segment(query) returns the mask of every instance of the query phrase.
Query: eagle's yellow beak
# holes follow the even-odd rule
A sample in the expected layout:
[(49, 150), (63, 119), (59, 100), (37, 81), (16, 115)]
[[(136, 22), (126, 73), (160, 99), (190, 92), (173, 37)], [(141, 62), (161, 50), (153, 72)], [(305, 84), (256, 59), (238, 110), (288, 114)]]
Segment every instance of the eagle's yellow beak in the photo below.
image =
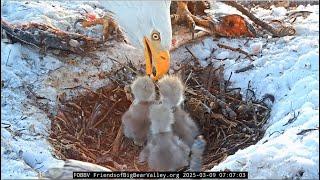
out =
[(159, 79), (169, 71), (170, 63), (170, 57), (169, 50), (162, 50), (157, 42), (152, 42), (146, 37), (144, 37), (144, 54), (146, 62), (146, 74), (150, 76), (153, 80), (157, 80)]

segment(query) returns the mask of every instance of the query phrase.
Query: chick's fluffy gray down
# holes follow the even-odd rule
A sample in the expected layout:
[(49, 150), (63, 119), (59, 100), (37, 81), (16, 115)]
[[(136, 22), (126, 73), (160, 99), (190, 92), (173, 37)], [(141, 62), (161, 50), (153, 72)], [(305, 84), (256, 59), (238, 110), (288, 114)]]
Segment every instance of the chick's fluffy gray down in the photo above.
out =
[(143, 145), (144, 142), (146, 142), (150, 126), (150, 121), (148, 117), (149, 111), (149, 109), (151, 102), (147, 102), (149, 103), (143, 103), (135, 104), (131, 105), (128, 111), (122, 116), (122, 120), (124, 131), (124, 135), (129, 138), (133, 139), (136, 145)]
[(134, 95), (135, 102), (147, 101), (151, 101), (155, 100), (155, 87), (153, 82), (151, 78), (147, 76), (142, 76), (144, 77), (139, 77), (134, 80), (130, 87), (131, 87), (132, 94)]
[(166, 132), (164, 133), (160, 133), (155, 136), (153, 136), (151, 142), (148, 143), (147, 147), (149, 150), (148, 164), (151, 169), (158, 171), (174, 171), (178, 169), (188, 165), (189, 156), (190, 150), (188, 146), (186, 145), (175, 136), (174, 136), (172, 132)]
[(190, 148), (184, 143), (176, 136), (172, 132), (172, 124), (174, 123), (173, 116), (171, 109), (167, 107), (162, 104), (152, 105), (150, 108), (150, 113), (149, 115), (151, 123), (151, 139), (148, 139), (148, 143), (144, 150), (141, 152), (140, 157), (144, 158), (148, 157), (148, 162), (149, 168), (158, 171), (174, 171), (184, 166), (188, 165), (189, 159)]
[(181, 104), (184, 98), (184, 90), (185, 88), (183, 84), (180, 79), (177, 76), (167, 75), (160, 79), (158, 83), (159, 85), (159, 90), (161, 97), (161, 101), (166, 105), (173, 107), (177, 106)]
[(133, 139), (136, 145), (142, 145), (146, 140), (150, 125), (149, 116), (149, 109), (150, 105), (154, 102), (155, 98), (155, 87), (153, 82), (150, 77), (146, 76), (141, 77), (137, 77), (131, 85), (131, 89), (134, 96), (134, 101), (127, 112), (122, 116), (122, 122), (125, 136)]
[(196, 124), (192, 119), (189, 114), (179, 107), (175, 110), (174, 114), (174, 118), (175, 122), (172, 127), (174, 134), (176, 135), (191, 148), (192, 145), (194, 141), (195, 137), (199, 135), (199, 130)]

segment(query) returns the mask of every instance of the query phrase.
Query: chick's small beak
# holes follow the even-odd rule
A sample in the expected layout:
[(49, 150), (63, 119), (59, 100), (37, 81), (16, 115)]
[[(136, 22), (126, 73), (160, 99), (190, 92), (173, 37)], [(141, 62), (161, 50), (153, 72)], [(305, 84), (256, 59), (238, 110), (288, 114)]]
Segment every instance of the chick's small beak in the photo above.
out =
[(169, 71), (170, 63), (170, 55), (168, 50), (161, 50), (154, 44), (149, 41), (148, 38), (144, 37), (144, 53), (146, 64), (146, 74), (150, 76), (153, 80), (157, 80), (159, 79)]

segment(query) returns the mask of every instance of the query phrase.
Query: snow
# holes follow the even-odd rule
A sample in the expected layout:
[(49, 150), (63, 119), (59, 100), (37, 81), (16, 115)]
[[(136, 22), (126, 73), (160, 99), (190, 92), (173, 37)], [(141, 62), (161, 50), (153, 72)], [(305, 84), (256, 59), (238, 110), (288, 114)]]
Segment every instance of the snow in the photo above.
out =
[[(233, 155), (228, 157), (225, 161), (214, 167), (212, 170), (221, 170), (228, 169), (232, 170), (249, 171), (249, 178), (264, 179), (292, 178), (299, 177), (299, 171), (303, 172), (302, 178), (311, 179), (318, 178), (319, 172), (319, 131), (312, 131), (304, 135), (297, 135), (301, 130), (319, 127), (319, 40), (318, 29), (319, 22), (314, 19), (319, 16), (319, 10), (310, 6), (305, 9), (314, 11), (313, 18), (300, 19), (296, 24), (301, 28), (296, 37), (285, 37), (277, 39), (261, 39), (253, 39), (248, 42), (249, 45), (241, 45), (243, 49), (251, 49), (252, 54), (258, 54), (262, 48), (261, 54), (255, 57), (252, 64), (256, 67), (249, 71), (232, 75), (231, 80), (234, 87), (240, 87), (245, 90), (249, 81), (252, 88), (260, 99), (264, 94), (271, 94), (275, 96), (275, 102), (272, 108), (271, 116), (266, 125), (266, 132), (264, 137), (256, 144), (238, 152)], [(228, 78), (231, 72), (246, 66), (243, 62), (228, 58), (228, 53), (224, 49), (219, 49), (214, 52), (213, 56), (217, 59), (228, 59), (222, 61), (216, 60), (217, 67), (220, 63), (225, 64), (225, 78)], [(235, 47), (245, 43), (245, 40), (233, 40), (227, 45)], [(280, 8), (270, 11), (278, 16), (285, 14), (287, 10)], [(300, 112), (296, 120), (290, 124), (284, 125), (297, 113)], [(201, 52), (196, 53), (203, 59)], [(220, 44), (225, 40), (219, 39)]]
[(271, 15), (276, 16), (284, 16), (287, 12), (287, 10), (283, 7), (277, 7), (271, 6), (272, 11)]
[[(235, 171), (249, 171), (249, 178), (262, 179), (296, 178), (311, 179), (318, 179), (319, 171), (319, 130), (311, 131), (299, 136), (301, 130), (319, 128), (319, 5), (316, 6), (299, 6), (297, 10), (307, 10), (313, 12), (306, 18), (298, 17), (293, 25), (297, 32), (296, 36), (277, 38), (257, 38), (249, 39), (207, 38), (201, 42), (190, 46), (190, 50), (199, 58), (202, 65), (206, 65), (212, 62), (215, 67), (225, 63), (225, 79), (232, 73), (231, 80), (233, 87), (247, 88), (248, 82), (260, 100), (265, 94), (272, 94), (275, 98), (270, 117), (265, 126), (266, 132), (263, 138), (256, 144), (238, 151), (213, 168), (214, 171), (228, 169)], [(96, 53), (98, 59), (83, 58), (72, 55), (64, 59), (59, 58), (51, 54), (41, 58), (37, 49), (18, 44), (6, 44), (2, 39), (1, 46), (1, 81), (5, 83), (1, 90), (1, 170), (2, 178), (7, 179), (35, 178), (49, 168), (62, 166), (63, 162), (54, 156), (54, 151), (47, 139), (50, 128), (50, 120), (43, 110), (34, 104), (35, 100), (39, 102), (54, 113), (58, 103), (57, 96), (66, 93), (69, 98), (82, 91), (67, 88), (83, 85), (95, 89), (107, 84), (108, 80), (98, 78), (97, 74), (102, 71), (110, 70), (114, 65), (108, 57), (112, 57), (125, 61), (125, 56), (137, 63), (142, 62), (142, 52), (138, 51), (129, 45), (119, 43), (103, 51)], [(50, 23), (59, 29), (74, 31), (73, 23), (80, 15), (81, 8), (101, 14), (101, 9), (92, 9), (93, 0), (89, 5), (85, 2), (41, 1), (1, 1), (2, 9), (2, 18), (13, 23), (35, 22)], [(252, 12), (260, 18), (271, 19), (285, 19), (286, 9), (279, 7), (274, 7), (269, 10), (258, 8)], [(242, 49), (254, 55), (252, 62), (242, 54), (217, 47), (218, 43)], [(185, 52), (185, 48), (179, 48), (171, 54), (173, 63), (187, 59), (190, 55)], [(233, 8), (217, 3), (215, 8), (224, 12), (233, 12), (241, 14)], [(100, 38), (99, 28), (93, 28), (83, 32)], [(251, 64), (255, 65), (253, 69), (240, 73), (234, 72)], [(45, 98), (39, 100), (35, 99), (32, 93)], [(70, 60), (75, 60), (76, 64), (69, 64)], [(101, 65), (95, 65), (94, 61), (99, 61)]]
[(257, 43), (252, 43), (250, 46), (250, 54), (255, 55), (257, 55), (261, 52), (263, 44), (262, 42), (255, 42)]

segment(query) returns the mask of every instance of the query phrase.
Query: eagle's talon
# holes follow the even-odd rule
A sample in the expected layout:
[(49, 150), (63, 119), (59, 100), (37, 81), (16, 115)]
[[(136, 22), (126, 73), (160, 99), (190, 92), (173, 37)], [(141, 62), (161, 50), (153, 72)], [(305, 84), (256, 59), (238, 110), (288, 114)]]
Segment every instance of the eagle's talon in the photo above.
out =
[(85, 21), (85, 19), (77, 19), (74, 23), (73, 27), (75, 28), (73, 29), (76, 29), (76, 25), (79, 23), (83, 24), (81, 23)]
[(183, 1), (178, 1), (177, 4), (176, 14), (172, 14), (171, 17), (171, 21), (173, 25), (177, 24), (181, 24), (183, 23), (187, 24), (187, 26), (191, 31), (192, 35), (192, 39), (194, 39), (195, 27), (198, 26), (204, 27), (204, 28), (212, 30), (214, 29), (214, 22), (210, 20), (198, 17), (197, 15), (205, 15), (205, 14), (204, 10), (207, 9), (208, 5), (206, 5), (206, 2), (201, 2), (203, 1), (198, 2), (188, 1), (189, 2)]
[(195, 22), (192, 26), (191, 31), (192, 37), (192, 41), (194, 39), (195, 31), (195, 26), (196, 28)]
[(119, 26), (118, 25), (112, 18), (107, 16), (102, 16), (104, 17), (92, 17), (88, 19), (90, 20), (84, 19), (80, 19), (76, 20), (74, 24), (74, 28), (76, 28), (76, 26), (78, 23), (82, 24), (80, 25), (85, 28), (97, 25), (102, 25), (103, 27), (103, 41), (105, 42), (109, 39), (110, 35), (116, 34), (115, 38), (117, 42), (118, 41), (122, 41), (124, 39), (121, 31)]

